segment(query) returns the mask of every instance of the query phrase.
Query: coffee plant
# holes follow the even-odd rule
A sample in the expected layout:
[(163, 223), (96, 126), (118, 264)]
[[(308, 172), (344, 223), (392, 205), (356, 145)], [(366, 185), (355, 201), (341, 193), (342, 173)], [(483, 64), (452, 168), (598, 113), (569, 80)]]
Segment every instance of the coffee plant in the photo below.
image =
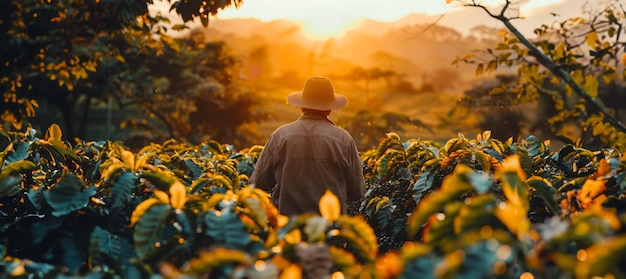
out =
[(290, 217), (279, 214), (268, 194), (249, 184), (248, 180), (263, 145), (236, 150), (230, 145), (212, 141), (194, 145), (173, 140), (147, 145), (135, 153), (116, 141), (64, 141), (58, 125), (52, 125), (41, 140), (33, 129), (22, 132), (0, 131), (0, 224), (0, 276), (32, 278), (452, 278), (589, 278), (593, 277), (622, 278), (626, 276), (626, 249), (625, 156), (619, 146), (590, 151), (577, 142), (552, 150), (550, 143), (532, 136), (520, 141), (494, 139), (487, 130), (471, 139), (461, 134), (443, 143), (412, 139), (404, 141), (395, 133), (390, 133), (374, 148), (361, 152), (368, 191), (361, 200), (351, 203), (347, 214), (340, 215), (338, 198), (328, 191), (319, 202), (321, 214), (306, 214)]

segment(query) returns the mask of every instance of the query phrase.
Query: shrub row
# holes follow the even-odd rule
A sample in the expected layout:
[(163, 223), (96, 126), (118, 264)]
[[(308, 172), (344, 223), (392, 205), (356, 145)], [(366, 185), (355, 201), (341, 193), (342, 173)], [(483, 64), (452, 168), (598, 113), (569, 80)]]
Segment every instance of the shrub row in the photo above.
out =
[(347, 215), (339, 215), (337, 199), (330, 192), (320, 200), (321, 215), (311, 214), (289, 217), (280, 215), (266, 194), (247, 182), (263, 146), (235, 150), (232, 146), (213, 141), (195, 145), (170, 140), (160, 144), (153, 143), (134, 153), (115, 141), (66, 143), (58, 126), (52, 125), (41, 140), (32, 129), (24, 133), (0, 132), (0, 230), (2, 254), (0, 275), (32, 278), (71, 277), (108, 278), (500, 278), (557, 278), (626, 277), (626, 249), (625, 157), (619, 149), (608, 147), (593, 152), (573, 143), (552, 152), (549, 142), (530, 137), (517, 142), (493, 139), (487, 131), (470, 140), (461, 134), (443, 144), (413, 139), (403, 142), (397, 134), (391, 133), (375, 148), (362, 152), (367, 189), (364, 199), (351, 204)]

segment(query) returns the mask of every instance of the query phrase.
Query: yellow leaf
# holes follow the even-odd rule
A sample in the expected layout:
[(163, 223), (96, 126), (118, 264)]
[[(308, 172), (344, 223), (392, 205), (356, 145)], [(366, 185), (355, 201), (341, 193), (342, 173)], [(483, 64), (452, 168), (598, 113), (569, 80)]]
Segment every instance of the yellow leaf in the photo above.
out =
[(626, 54), (624, 54), (621, 59), (621, 63), (624, 65), (626, 65)]
[(481, 76), (484, 72), (484, 65), (482, 64), (478, 64), (478, 67), (477, 65), (475, 75), (477, 76)]
[(171, 185), (169, 190), (170, 194), (170, 202), (171, 206), (175, 209), (182, 209), (184, 206), (187, 198), (186, 197), (187, 191), (186, 193), (186, 188), (180, 181), (176, 181), (173, 185)]
[(402, 274), (403, 268), (403, 262), (399, 255), (395, 252), (385, 254), (376, 261), (375, 266), (377, 273), (381, 278), (400, 278)]
[(582, 84), (583, 78), (583, 74), (581, 70), (575, 70), (570, 73), (570, 74), (573, 80), (578, 84)]
[(130, 167), (131, 170), (136, 170), (135, 167), (135, 154), (130, 151), (126, 150), (122, 150), (121, 153), (121, 158), (123, 163)]
[(566, 51), (566, 46), (565, 42), (561, 42), (556, 46), (553, 57), (554, 60), (559, 60), (565, 57)]
[(14, 265), (13, 269), (10, 271), (10, 275), (16, 277), (20, 277), (24, 275), (25, 273), (25, 269), (23, 260), (16, 264), (18, 265)]
[(84, 68), (80, 67), (72, 67), (70, 70), (71, 74), (77, 79), (83, 79), (87, 78), (87, 73)]
[(59, 76), (63, 78), (64, 79), (69, 79), (70, 77), (70, 72), (65, 69), (63, 69), (59, 71)]
[(302, 238), (301, 236), (301, 232), (299, 229), (295, 229), (286, 234), (284, 238), (287, 243), (291, 244), (295, 244), (300, 243)]
[(502, 168), (499, 173), (504, 173), (509, 172), (516, 173), (517, 177), (521, 180), (526, 180), (527, 177), (524, 171), (521, 166), (520, 160), (518, 155), (511, 155), (506, 158), (502, 163)]
[(598, 34), (595, 32), (590, 32), (586, 37), (586, 41), (589, 46), (591, 47), (595, 47), (596, 43), (598, 40)]
[(291, 264), (283, 270), (279, 278), (280, 279), (302, 279), (302, 267), (298, 264)]
[(611, 167), (607, 160), (603, 158), (603, 159), (600, 160), (598, 168), (595, 175), (598, 177), (601, 177), (606, 175), (611, 171)]
[(605, 192), (606, 188), (605, 181), (601, 180), (587, 179), (578, 193), (577, 198), (582, 208), (587, 208), (593, 205), (595, 199)]
[(147, 163), (150, 157), (148, 156), (141, 156), (137, 158), (136, 157), (135, 168), (134, 170), (137, 170), (143, 167), (144, 168), (150, 168), (150, 166), (152, 166)]
[(585, 82), (583, 87), (586, 92), (593, 98), (597, 97), (598, 93), (598, 88), (599, 84), (597, 79), (595, 76), (591, 75), (587, 75), (586, 77), (585, 75)]
[(518, 205), (516, 205), (506, 200), (496, 207), (494, 213), (499, 220), (513, 233), (520, 237), (522, 233), (527, 232), (530, 228), (530, 222), (527, 216), (527, 210), (525, 210)]
[(169, 197), (166, 193), (160, 190), (156, 189), (154, 190), (154, 194), (158, 200), (164, 203), (170, 204)]
[(284, 215), (278, 215), (277, 218), (277, 226), (279, 227), (283, 227), (287, 225), (289, 221), (289, 217), (288, 217)]
[(56, 124), (52, 124), (48, 129), (46, 135), (46, 140), (50, 142), (61, 142), (62, 138), (62, 132), (60, 126)]
[(134, 226), (134, 225), (143, 215), (150, 207), (154, 205), (154, 204), (161, 203), (161, 201), (157, 199), (151, 198), (148, 199), (142, 202), (136, 207), (132, 213), (130, 223), (130, 227)]
[(319, 204), (319, 209), (322, 216), (326, 218), (329, 222), (333, 222), (339, 219), (341, 213), (341, 209), (339, 199), (327, 188), (324, 194), (320, 199)]

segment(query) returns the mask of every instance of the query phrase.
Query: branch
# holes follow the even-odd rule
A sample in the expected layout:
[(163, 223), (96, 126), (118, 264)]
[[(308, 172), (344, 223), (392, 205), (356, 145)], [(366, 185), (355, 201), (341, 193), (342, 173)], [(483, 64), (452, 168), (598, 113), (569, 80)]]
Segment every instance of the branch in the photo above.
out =
[(142, 102), (140, 102), (140, 106), (141, 105), (150, 112), (154, 114), (156, 118), (161, 119), (166, 126), (171, 138), (175, 138), (175, 134), (173, 125), (169, 122), (167, 116), (159, 111), (156, 110), (151, 106)]
[(507, 0), (504, 7), (499, 15), (495, 15), (489, 12), (483, 5), (475, 4), (469, 5), (481, 8), (487, 12), (492, 17), (502, 22), (509, 31), (515, 35), (525, 47), (527, 47), (530, 55), (536, 58), (540, 64), (547, 68), (550, 72), (561, 79), (572, 88), (574, 92), (586, 101), (593, 107), (605, 115), (606, 120), (621, 131), (626, 133), (626, 128), (615, 116), (608, 112), (604, 105), (591, 96), (579, 85), (574, 81), (570, 74), (558, 66), (548, 57), (542, 52), (519, 31), (504, 14), (510, 3), (510, 0)]

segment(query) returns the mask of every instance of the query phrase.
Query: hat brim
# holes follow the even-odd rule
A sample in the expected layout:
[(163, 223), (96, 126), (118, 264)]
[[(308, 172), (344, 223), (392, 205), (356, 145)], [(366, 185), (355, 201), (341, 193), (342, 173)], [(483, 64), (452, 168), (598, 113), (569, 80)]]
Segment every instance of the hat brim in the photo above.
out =
[(348, 100), (347, 97), (341, 94), (334, 94), (335, 97), (334, 100), (327, 102), (313, 102), (302, 99), (302, 91), (298, 91), (290, 94), (287, 98), (287, 103), (292, 106), (301, 108), (305, 108), (317, 110), (337, 110), (345, 108), (347, 105)]

